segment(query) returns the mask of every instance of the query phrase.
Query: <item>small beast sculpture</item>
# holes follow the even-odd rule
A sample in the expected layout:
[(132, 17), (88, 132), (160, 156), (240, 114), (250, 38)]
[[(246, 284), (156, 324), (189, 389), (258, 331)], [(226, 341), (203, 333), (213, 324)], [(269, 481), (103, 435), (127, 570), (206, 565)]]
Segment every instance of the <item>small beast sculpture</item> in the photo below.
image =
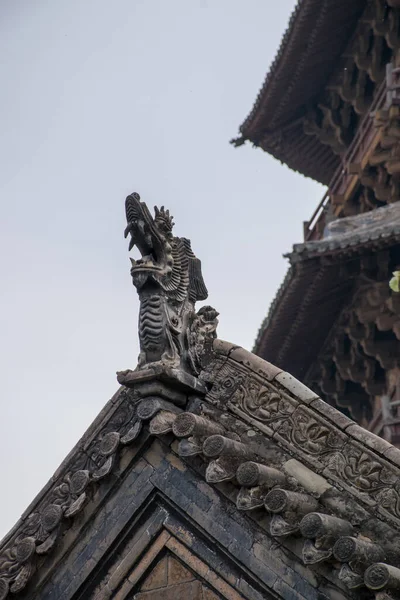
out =
[(168, 210), (155, 208), (155, 214), (153, 218), (145, 203), (140, 201), (140, 194), (134, 193), (127, 197), (125, 205), (127, 222), (125, 237), (130, 236), (129, 250), (136, 246), (142, 255), (139, 260), (130, 259), (132, 281), (138, 292), (140, 301), (139, 322), (140, 352), (137, 369), (142, 369), (150, 364), (159, 363), (172, 368), (181, 368), (197, 375), (201, 367), (201, 360), (208, 340), (216, 336), (217, 319), (218, 313), (211, 307), (202, 307), (196, 315), (194, 307), (196, 301), (206, 299), (208, 294), (201, 272), (201, 261), (195, 257), (188, 239), (175, 237), (172, 232), (174, 224)]

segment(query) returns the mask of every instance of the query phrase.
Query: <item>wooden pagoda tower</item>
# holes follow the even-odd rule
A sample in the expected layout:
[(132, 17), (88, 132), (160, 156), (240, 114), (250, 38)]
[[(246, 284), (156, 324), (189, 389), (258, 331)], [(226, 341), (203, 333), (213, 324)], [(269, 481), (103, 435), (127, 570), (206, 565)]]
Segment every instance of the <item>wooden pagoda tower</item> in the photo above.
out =
[(400, 87), (400, 0), (299, 0), (277, 54), (251, 112), (240, 129), (241, 137), (232, 143), (239, 145), (249, 140), (294, 170), (327, 186), (327, 191), (311, 218), (304, 225), (304, 242), (295, 245), (289, 255), (290, 269), (257, 336), (254, 352), (296, 375), (328, 402), (372, 431), (396, 444), (400, 443), (399, 387), (400, 347), (400, 294), (391, 293), (388, 285), (392, 272), (400, 267)]

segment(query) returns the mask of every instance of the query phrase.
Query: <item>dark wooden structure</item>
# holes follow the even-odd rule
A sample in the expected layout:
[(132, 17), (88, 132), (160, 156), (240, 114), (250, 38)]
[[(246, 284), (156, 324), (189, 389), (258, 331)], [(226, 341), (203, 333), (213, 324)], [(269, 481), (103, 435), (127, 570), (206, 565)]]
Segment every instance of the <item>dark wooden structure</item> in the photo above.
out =
[(400, 300), (388, 287), (392, 272), (400, 266), (400, 141), (400, 3), (396, 0), (323, 0), (299, 0), (277, 54), (250, 114), (240, 129), (241, 137), (233, 142), (239, 145), (249, 140), (300, 173), (328, 186), (328, 190), (309, 221), (304, 223), (304, 243), (295, 245), (288, 257), (291, 265), (286, 278), (258, 334), (254, 352), (301, 378), (327, 401), (375, 432), (396, 443), (400, 443), (400, 420), (398, 416), (400, 359)]

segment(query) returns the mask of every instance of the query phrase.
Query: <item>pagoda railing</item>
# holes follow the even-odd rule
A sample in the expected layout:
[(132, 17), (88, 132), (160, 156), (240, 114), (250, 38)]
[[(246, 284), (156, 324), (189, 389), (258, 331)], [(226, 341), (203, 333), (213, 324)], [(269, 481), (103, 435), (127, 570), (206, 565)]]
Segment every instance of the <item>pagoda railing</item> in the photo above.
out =
[(309, 221), (304, 221), (303, 225), (304, 233), (304, 241), (309, 241), (313, 239), (318, 239), (322, 236), (325, 225), (325, 220), (327, 205), (330, 203), (329, 188), (328, 188), (325, 193)]
[(328, 205), (332, 206), (332, 214), (336, 213), (339, 206), (343, 204), (346, 198), (356, 186), (360, 169), (368, 160), (369, 153), (376, 145), (376, 139), (379, 134), (374, 122), (375, 111), (384, 107), (388, 92), (386, 79), (381, 85), (368, 112), (363, 118), (351, 143), (332, 179), (324, 195), (309, 221), (304, 222), (304, 240), (308, 241), (321, 238), (325, 227)]

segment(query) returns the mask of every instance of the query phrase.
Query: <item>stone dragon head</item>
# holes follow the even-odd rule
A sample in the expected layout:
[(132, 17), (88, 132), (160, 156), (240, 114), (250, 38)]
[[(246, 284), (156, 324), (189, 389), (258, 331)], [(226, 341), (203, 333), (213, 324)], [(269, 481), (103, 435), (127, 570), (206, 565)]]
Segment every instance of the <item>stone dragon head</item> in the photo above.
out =
[(139, 293), (146, 287), (158, 287), (172, 300), (179, 304), (187, 300), (193, 303), (207, 298), (208, 294), (201, 272), (201, 261), (194, 256), (189, 239), (174, 237), (172, 231), (174, 223), (168, 209), (154, 207), (155, 213), (154, 219), (145, 203), (140, 201), (140, 194), (134, 193), (127, 197), (125, 205), (127, 224), (125, 231), (125, 237), (130, 236), (129, 251), (136, 245), (142, 256), (139, 260), (130, 259), (132, 264), (131, 271), (132, 280)]

